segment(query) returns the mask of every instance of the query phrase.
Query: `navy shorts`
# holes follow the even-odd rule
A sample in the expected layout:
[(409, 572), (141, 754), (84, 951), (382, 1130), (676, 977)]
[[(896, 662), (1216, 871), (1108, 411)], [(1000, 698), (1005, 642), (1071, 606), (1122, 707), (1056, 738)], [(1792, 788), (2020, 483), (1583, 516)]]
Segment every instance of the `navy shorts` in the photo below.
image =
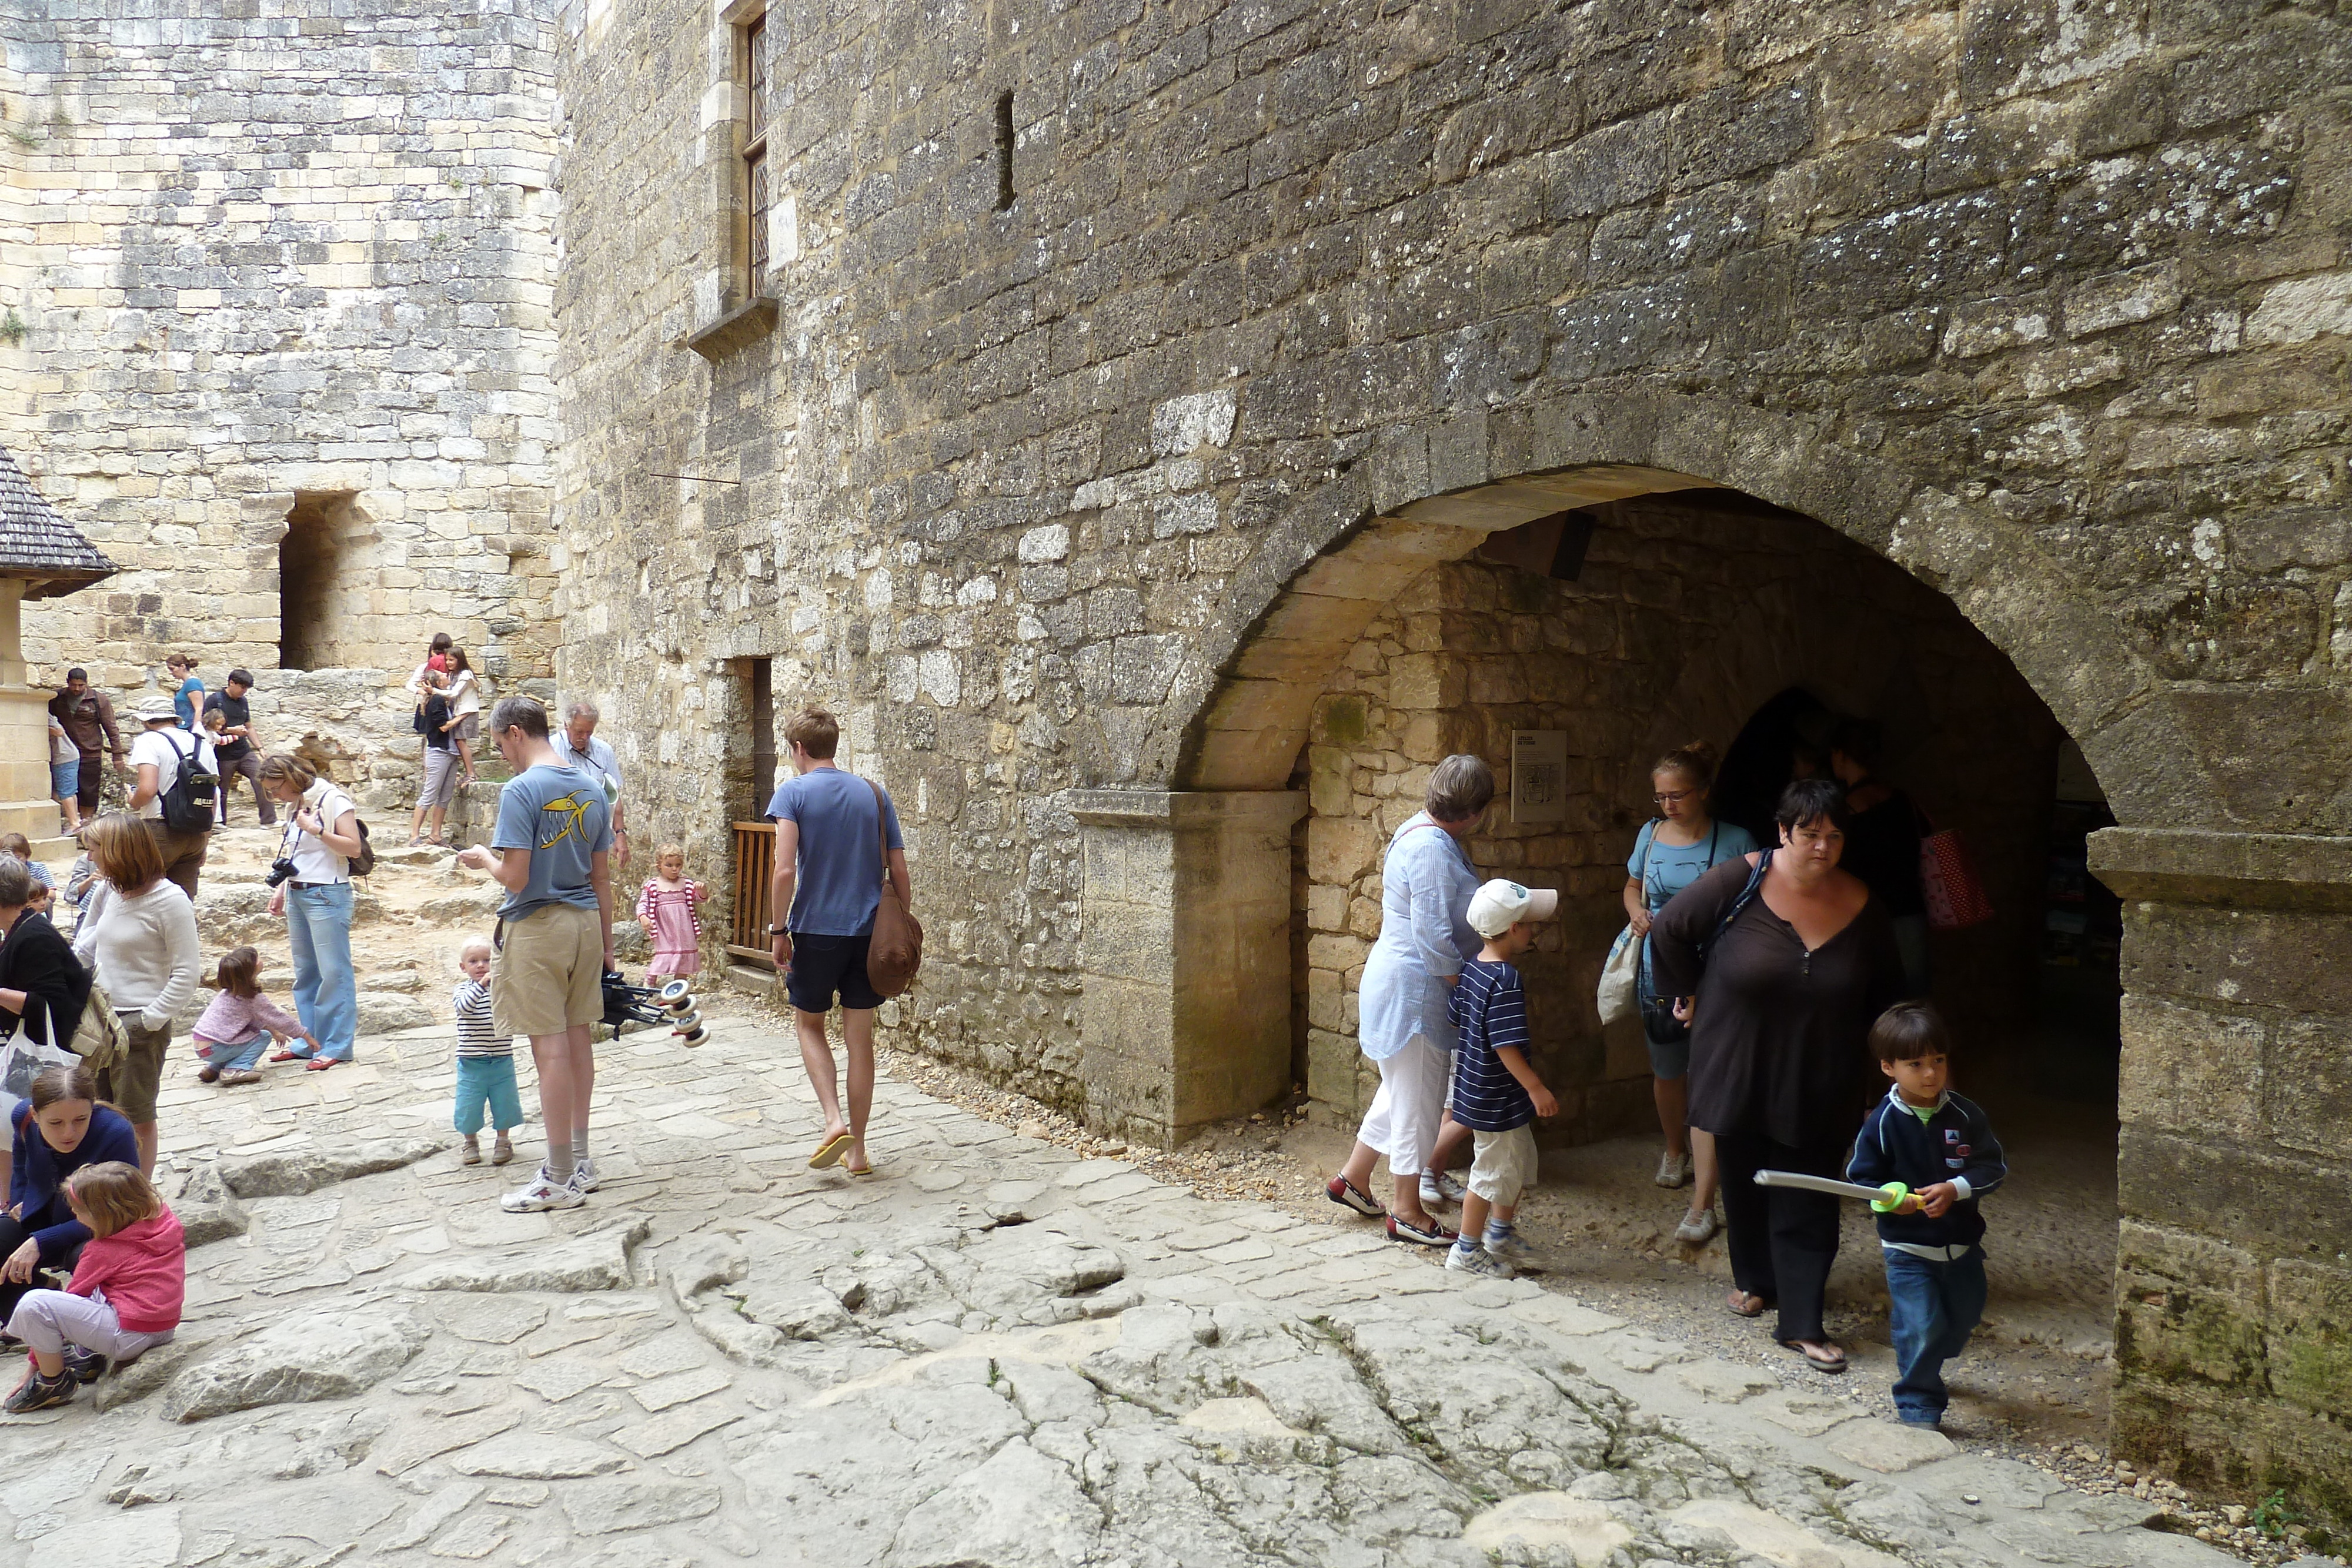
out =
[(871, 933), (852, 936), (793, 935), (793, 954), (786, 971), (786, 990), (791, 1004), (795, 1009), (820, 1014), (831, 1011), (837, 990), (841, 1006), (847, 1009), (873, 1009), (885, 999), (873, 988), (866, 970)]

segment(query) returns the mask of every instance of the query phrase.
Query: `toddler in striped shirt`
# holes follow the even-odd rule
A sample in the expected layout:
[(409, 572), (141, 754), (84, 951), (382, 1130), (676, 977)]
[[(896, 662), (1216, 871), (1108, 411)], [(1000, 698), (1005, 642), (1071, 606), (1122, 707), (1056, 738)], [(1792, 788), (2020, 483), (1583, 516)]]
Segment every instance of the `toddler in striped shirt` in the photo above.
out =
[(1534, 922), (1557, 914), (1559, 893), (1498, 879), (1484, 883), (1472, 897), (1465, 919), (1485, 942), (1478, 957), (1465, 964), (1448, 998), (1448, 1016), (1458, 1030), (1449, 1113), (1455, 1122), (1473, 1130), (1475, 1153), (1457, 1238), (1444, 1264), (1449, 1270), (1500, 1278), (1541, 1269), (1512, 1224), (1519, 1199), (1537, 1176), (1538, 1155), (1531, 1123), (1558, 1113), (1558, 1103), (1531, 1066), (1523, 980), (1512, 961), (1535, 942)]
[(487, 1112), (496, 1132), (489, 1163), (503, 1166), (514, 1157), (509, 1132), (523, 1122), (510, 1037), (499, 1035), (494, 1023), (488, 984), (493, 948), (488, 937), (471, 937), (461, 950), (459, 967), (465, 977), (452, 994), (457, 1026), (455, 1128), (463, 1135), (462, 1164), (482, 1163), (478, 1136)]

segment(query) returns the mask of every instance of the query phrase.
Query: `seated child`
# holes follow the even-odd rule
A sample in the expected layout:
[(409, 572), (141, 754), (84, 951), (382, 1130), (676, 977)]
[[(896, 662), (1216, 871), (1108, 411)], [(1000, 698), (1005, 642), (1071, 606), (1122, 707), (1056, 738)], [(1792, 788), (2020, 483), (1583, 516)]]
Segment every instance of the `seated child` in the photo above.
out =
[(1538, 1176), (1538, 1155), (1531, 1122), (1558, 1113), (1558, 1103), (1530, 1065), (1523, 979), (1510, 961), (1533, 945), (1536, 921), (1555, 915), (1559, 894), (1498, 879), (1482, 885), (1469, 903), (1467, 924), (1486, 940), (1478, 957), (1465, 964), (1448, 998), (1448, 1017), (1459, 1032), (1449, 1108), (1454, 1120), (1474, 1132), (1474, 1160), (1463, 1202), (1459, 1233), (1446, 1258), (1446, 1269), (1506, 1279), (1517, 1270), (1540, 1270), (1512, 1223), (1520, 1196)]
[(1873, 1026), (1869, 1041), (1893, 1087), (1864, 1121), (1847, 1169), (1846, 1180), (1874, 1186), (1898, 1181), (1911, 1189), (1897, 1206), (1874, 1202), (1890, 1296), (1890, 1326), (1899, 1373), (1892, 1393), (1903, 1423), (1938, 1427), (1948, 1401), (1941, 1365), (1964, 1349), (1987, 1301), (1982, 1240), (1986, 1227), (1977, 1201), (2007, 1176), (2004, 1155), (1981, 1109), (1948, 1090), (1951, 1034), (1931, 1004), (1906, 1000), (1888, 1009)]
[(27, 1345), (33, 1365), (25, 1379), (0, 1406), (9, 1414), (23, 1414), (69, 1403), (79, 1384), (94, 1382), (109, 1369), (173, 1338), (182, 1316), (184, 1296), (184, 1250), (182, 1226), (135, 1165), (105, 1161), (82, 1167), (66, 1177), (65, 1195), (76, 1218), (91, 1230), (66, 1291), (37, 1290), (25, 1292), (8, 1321), (8, 1332)]
[(514, 1156), (509, 1133), (523, 1121), (513, 1059), (511, 1038), (499, 1036), (494, 1029), (488, 981), (493, 947), (488, 937), (470, 937), (460, 953), (460, 967), (465, 977), (452, 995), (458, 1029), (455, 1125), (464, 1137), (461, 1163), (473, 1166), (482, 1160), (478, 1139), (486, 1106), (497, 1131), (489, 1162), (503, 1166)]
[(677, 843), (664, 843), (656, 850), (656, 875), (644, 882), (635, 912), (654, 951), (646, 974), (648, 985), (661, 978), (694, 976), (699, 972), (698, 945), (701, 930), (696, 906), (709, 896), (708, 888), (686, 876), (684, 847)]
[(297, 1019), (277, 1007), (260, 992), (257, 951), (250, 946), (233, 948), (222, 956), (212, 982), (220, 991), (196, 1021), (193, 1032), (196, 1056), (205, 1062), (197, 1076), (205, 1083), (247, 1084), (261, 1081), (255, 1064), (273, 1039), (283, 1050), (291, 1040), (301, 1039), (317, 1050), (317, 1041)]
[(54, 875), (42, 862), (33, 857), (29, 840), (22, 833), (9, 832), (0, 835), (0, 852), (8, 853), (26, 862), (36, 884), (35, 901), (30, 907), (44, 908), (55, 888)]

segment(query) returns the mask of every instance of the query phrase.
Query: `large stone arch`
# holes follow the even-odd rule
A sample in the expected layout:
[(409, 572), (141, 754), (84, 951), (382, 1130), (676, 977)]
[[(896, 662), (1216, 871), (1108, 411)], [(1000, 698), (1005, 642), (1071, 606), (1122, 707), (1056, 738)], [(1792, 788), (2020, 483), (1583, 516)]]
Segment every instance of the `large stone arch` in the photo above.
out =
[(2189, 737), (2168, 710), (2157, 674), (2126, 630), (2031, 537), (1991, 509), (1925, 486), (1891, 462), (1853, 451), (1801, 418), (1716, 399), (1632, 394), (1559, 399), (1504, 416), (1468, 415), (1433, 432), (1415, 426), (1388, 430), (1350, 466), (1281, 518), (1238, 577), (1160, 714), (1145, 747), (1145, 771), (1181, 790), (1280, 790), (1305, 737), (1308, 711), (1325, 679), (1378, 609), (1430, 566), (1466, 556), (1492, 534), (1563, 509), (1659, 491), (1720, 486), (1815, 518), (1938, 589), (2012, 662), (2085, 751), (2126, 824), (2226, 826), (2231, 811)]

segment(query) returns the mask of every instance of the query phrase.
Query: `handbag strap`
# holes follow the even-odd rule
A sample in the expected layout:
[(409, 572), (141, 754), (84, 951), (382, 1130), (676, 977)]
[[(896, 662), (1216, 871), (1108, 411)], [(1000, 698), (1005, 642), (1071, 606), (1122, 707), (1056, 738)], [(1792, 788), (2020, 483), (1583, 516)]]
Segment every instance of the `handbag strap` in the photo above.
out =
[(1700, 954), (1702, 964), (1730, 925), (1758, 895), (1769, 866), (1773, 851), (1768, 848), (1760, 852), (1758, 861), (1744, 888), (1720, 919)]
[(877, 851), (881, 869), (880, 881), (887, 888), (889, 884), (889, 873), (887, 835), (887, 820), (884, 795), (879, 783), (868, 778), (867, 782), (874, 794), (877, 809)]

